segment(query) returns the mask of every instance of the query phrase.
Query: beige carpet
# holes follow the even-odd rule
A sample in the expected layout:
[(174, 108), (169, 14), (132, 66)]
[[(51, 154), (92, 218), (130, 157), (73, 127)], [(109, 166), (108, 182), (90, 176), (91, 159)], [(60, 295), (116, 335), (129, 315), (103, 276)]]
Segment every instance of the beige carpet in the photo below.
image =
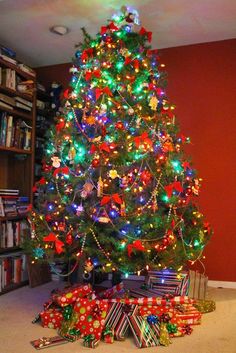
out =
[[(5, 295), (0, 296), (0, 353), (31, 353), (37, 351), (30, 345), (30, 341), (45, 336), (52, 336), (56, 335), (56, 330), (42, 328), (39, 324), (32, 324), (31, 322), (37, 312), (42, 309), (42, 305), (49, 297), (50, 291), (57, 286), (57, 282), (52, 282), (45, 285), (32, 289), (28, 287), (24, 287)], [(217, 289), (209, 288), (208, 298), (216, 300), (217, 310), (208, 314), (204, 314), (202, 324), (194, 327), (193, 335), (173, 339), (173, 343), (168, 347), (162, 347), (146, 348), (149, 353), (157, 352), (168, 353), (236, 353), (236, 290), (230, 289)], [(116, 342), (112, 345), (101, 342), (95, 353), (118, 353), (138, 352), (138, 348), (135, 346), (133, 338), (131, 337), (123, 342)], [(76, 353), (89, 351), (89, 348), (82, 347), (82, 340), (75, 342), (49, 348), (43, 351), (51, 353)]]

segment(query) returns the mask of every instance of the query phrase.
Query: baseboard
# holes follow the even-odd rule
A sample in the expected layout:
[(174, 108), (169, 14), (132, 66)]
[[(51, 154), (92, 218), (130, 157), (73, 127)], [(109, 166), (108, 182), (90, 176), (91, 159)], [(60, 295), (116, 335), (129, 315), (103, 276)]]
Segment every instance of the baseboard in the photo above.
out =
[(208, 283), (208, 287), (213, 287), (220, 288), (218, 287), (225, 288), (229, 288), (236, 289), (236, 282), (224, 281), (219, 281), (209, 280)]

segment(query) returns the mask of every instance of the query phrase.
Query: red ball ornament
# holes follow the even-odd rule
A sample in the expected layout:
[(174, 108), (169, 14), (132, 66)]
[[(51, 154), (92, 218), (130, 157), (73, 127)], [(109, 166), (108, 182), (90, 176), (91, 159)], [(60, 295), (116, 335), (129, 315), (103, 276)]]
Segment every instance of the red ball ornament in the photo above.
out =
[(98, 167), (100, 163), (99, 159), (95, 158), (95, 160), (94, 158), (91, 164), (93, 165), (91, 166), (95, 168)]
[(124, 130), (124, 124), (120, 121), (119, 121), (115, 124), (115, 128), (119, 130)]
[(152, 175), (148, 170), (144, 170), (140, 175), (140, 179), (144, 185), (148, 184), (150, 181), (152, 177)]
[(73, 241), (72, 235), (71, 232), (68, 232), (66, 236), (66, 243), (69, 245), (71, 245)]

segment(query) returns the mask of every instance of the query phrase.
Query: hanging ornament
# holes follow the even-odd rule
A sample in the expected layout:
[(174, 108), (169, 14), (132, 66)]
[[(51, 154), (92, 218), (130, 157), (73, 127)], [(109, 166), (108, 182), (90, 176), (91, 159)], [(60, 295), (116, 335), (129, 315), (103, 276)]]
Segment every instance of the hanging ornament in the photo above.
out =
[(172, 141), (173, 141), (171, 137), (168, 134), (163, 140), (162, 146), (162, 150), (165, 152), (173, 152), (174, 150), (174, 146)]
[(58, 156), (55, 156), (51, 158), (53, 167), (55, 168), (59, 168), (60, 166), (61, 158), (60, 160)]
[(158, 101), (157, 97), (156, 96), (152, 96), (149, 102), (149, 107), (150, 105), (151, 110), (155, 111), (157, 109)]
[(142, 181), (143, 185), (146, 185), (151, 181), (152, 175), (148, 170), (143, 170), (140, 175), (140, 180)]
[(120, 207), (120, 213), (123, 218), (126, 214), (126, 207), (124, 199)]
[(96, 122), (96, 118), (93, 116), (88, 116), (87, 118), (86, 116), (85, 122), (89, 125), (94, 125)]
[(109, 171), (108, 175), (111, 179), (115, 179), (119, 177), (117, 170), (113, 169)]
[(199, 194), (200, 186), (199, 181), (198, 179), (194, 179), (194, 185), (192, 187), (192, 191), (194, 195), (198, 196)]
[(103, 195), (103, 188), (104, 184), (101, 175), (98, 180), (97, 187), (97, 195), (98, 197), (102, 197)]
[(94, 158), (96, 159), (93, 159), (91, 165), (93, 166), (91, 167), (97, 168), (99, 166), (100, 162), (98, 158)]
[(83, 205), (82, 207), (82, 203), (77, 207), (76, 211), (76, 215), (78, 216), (82, 215), (81, 214), (84, 210)]
[(59, 222), (58, 227), (57, 225), (57, 230), (60, 231), (65, 231), (66, 225), (64, 222)]
[(124, 130), (125, 128), (123, 122), (119, 121), (115, 124), (115, 128), (118, 130)]
[(102, 223), (106, 223), (105, 224), (110, 222), (110, 218), (106, 216), (100, 216), (102, 217), (98, 217), (97, 221), (98, 219), (98, 222)]
[(74, 159), (76, 155), (76, 151), (74, 147), (71, 147), (68, 154), (68, 157), (71, 162), (75, 160)]
[(125, 176), (121, 178), (120, 185), (121, 188), (127, 188), (128, 187), (128, 183), (129, 181), (127, 176)]
[(66, 235), (66, 243), (69, 245), (71, 245), (73, 241), (72, 234), (70, 230)]
[(88, 258), (85, 262), (84, 266), (84, 270), (89, 273), (90, 272), (93, 270), (94, 266), (90, 258)]
[(89, 181), (85, 183), (83, 187), (83, 190), (87, 192), (89, 195), (91, 193), (94, 187), (94, 185)]
[(136, 128), (140, 128), (141, 118), (142, 117), (138, 117), (136, 121)]
[(134, 109), (130, 107), (128, 110), (128, 115), (133, 115), (134, 113)]

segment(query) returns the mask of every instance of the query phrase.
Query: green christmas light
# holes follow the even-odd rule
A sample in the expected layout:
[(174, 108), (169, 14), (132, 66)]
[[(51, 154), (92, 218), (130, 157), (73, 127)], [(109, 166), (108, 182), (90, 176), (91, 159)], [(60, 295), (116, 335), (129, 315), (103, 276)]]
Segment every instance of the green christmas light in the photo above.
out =
[(177, 160), (173, 160), (172, 162), (171, 160), (171, 163), (175, 172), (177, 173), (181, 173), (183, 170), (182, 165), (181, 167), (181, 162)]

